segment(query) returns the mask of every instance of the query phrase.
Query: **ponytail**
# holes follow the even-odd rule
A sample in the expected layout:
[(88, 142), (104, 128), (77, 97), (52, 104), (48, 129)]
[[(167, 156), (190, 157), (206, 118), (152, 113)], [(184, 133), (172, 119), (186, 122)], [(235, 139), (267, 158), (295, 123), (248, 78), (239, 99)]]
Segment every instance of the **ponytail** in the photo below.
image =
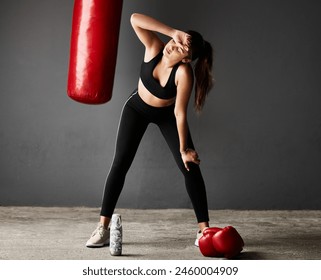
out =
[(210, 43), (204, 40), (201, 35), (197, 32), (193, 31), (186, 32), (191, 35), (192, 60), (197, 60), (194, 69), (196, 83), (195, 81), (195, 95), (194, 108), (197, 113), (200, 113), (205, 103), (205, 100), (209, 92), (214, 85), (215, 81), (214, 81), (212, 73), (213, 57), (213, 49)]

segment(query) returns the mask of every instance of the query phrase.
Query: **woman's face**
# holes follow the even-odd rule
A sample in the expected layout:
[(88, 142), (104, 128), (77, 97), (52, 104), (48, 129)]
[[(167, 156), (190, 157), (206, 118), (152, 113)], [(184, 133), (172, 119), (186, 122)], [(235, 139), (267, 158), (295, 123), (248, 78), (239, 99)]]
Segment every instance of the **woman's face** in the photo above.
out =
[(187, 46), (182, 47), (179, 45), (172, 39), (166, 44), (164, 48), (163, 55), (170, 59), (170, 60), (179, 62), (181, 61), (186, 62), (188, 61), (182, 61), (188, 59), (191, 55), (191, 51), (189, 50)]

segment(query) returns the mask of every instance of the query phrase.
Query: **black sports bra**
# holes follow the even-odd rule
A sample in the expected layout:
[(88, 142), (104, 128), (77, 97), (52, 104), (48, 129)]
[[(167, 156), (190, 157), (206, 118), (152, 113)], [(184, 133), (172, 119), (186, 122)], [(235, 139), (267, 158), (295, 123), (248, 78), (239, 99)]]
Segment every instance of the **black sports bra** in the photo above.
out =
[(148, 62), (142, 62), (141, 66), (140, 77), (143, 83), (147, 90), (155, 96), (161, 99), (170, 99), (176, 96), (177, 88), (175, 82), (175, 75), (178, 68), (179, 64), (175, 65), (172, 70), (168, 80), (165, 86), (163, 88), (160, 84), (153, 76), (153, 72), (156, 66), (161, 59), (163, 55), (163, 49), (157, 56), (156, 56)]

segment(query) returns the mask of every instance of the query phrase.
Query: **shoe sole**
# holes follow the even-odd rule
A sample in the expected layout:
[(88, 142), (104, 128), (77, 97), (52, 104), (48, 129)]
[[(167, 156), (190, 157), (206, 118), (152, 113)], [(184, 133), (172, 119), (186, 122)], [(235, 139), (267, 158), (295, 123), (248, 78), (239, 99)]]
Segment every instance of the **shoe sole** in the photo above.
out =
[(93, 244), (86, 244), (86, 247), (89, 248), (97, 248), (107, 246), (109, 245), (109, 242), (105, 243)]

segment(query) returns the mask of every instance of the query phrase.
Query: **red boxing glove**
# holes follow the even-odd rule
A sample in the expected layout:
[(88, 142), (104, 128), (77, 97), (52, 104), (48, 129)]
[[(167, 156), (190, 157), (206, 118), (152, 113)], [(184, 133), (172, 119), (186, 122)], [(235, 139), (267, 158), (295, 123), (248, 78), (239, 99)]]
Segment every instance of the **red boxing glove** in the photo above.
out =
[(202, 236), (199, 240), (199, 248), (202, 254), (207, 257), (218, 257), (223, 255), (221, 254), (214, 248), (212, 239), (214, 235), (218, 232), (222, 230), (222, 228), (214, 227), (210, 227), (212, 228), (207, 228), (203, 231)]
[(213, 235), (212, 239), (212, 243), (215, 250), (226, 258), (230, 259), (236, 256), (243, 250), (244, 242), (242, 238), (234, 227), (230, 226), (227, 226)]

